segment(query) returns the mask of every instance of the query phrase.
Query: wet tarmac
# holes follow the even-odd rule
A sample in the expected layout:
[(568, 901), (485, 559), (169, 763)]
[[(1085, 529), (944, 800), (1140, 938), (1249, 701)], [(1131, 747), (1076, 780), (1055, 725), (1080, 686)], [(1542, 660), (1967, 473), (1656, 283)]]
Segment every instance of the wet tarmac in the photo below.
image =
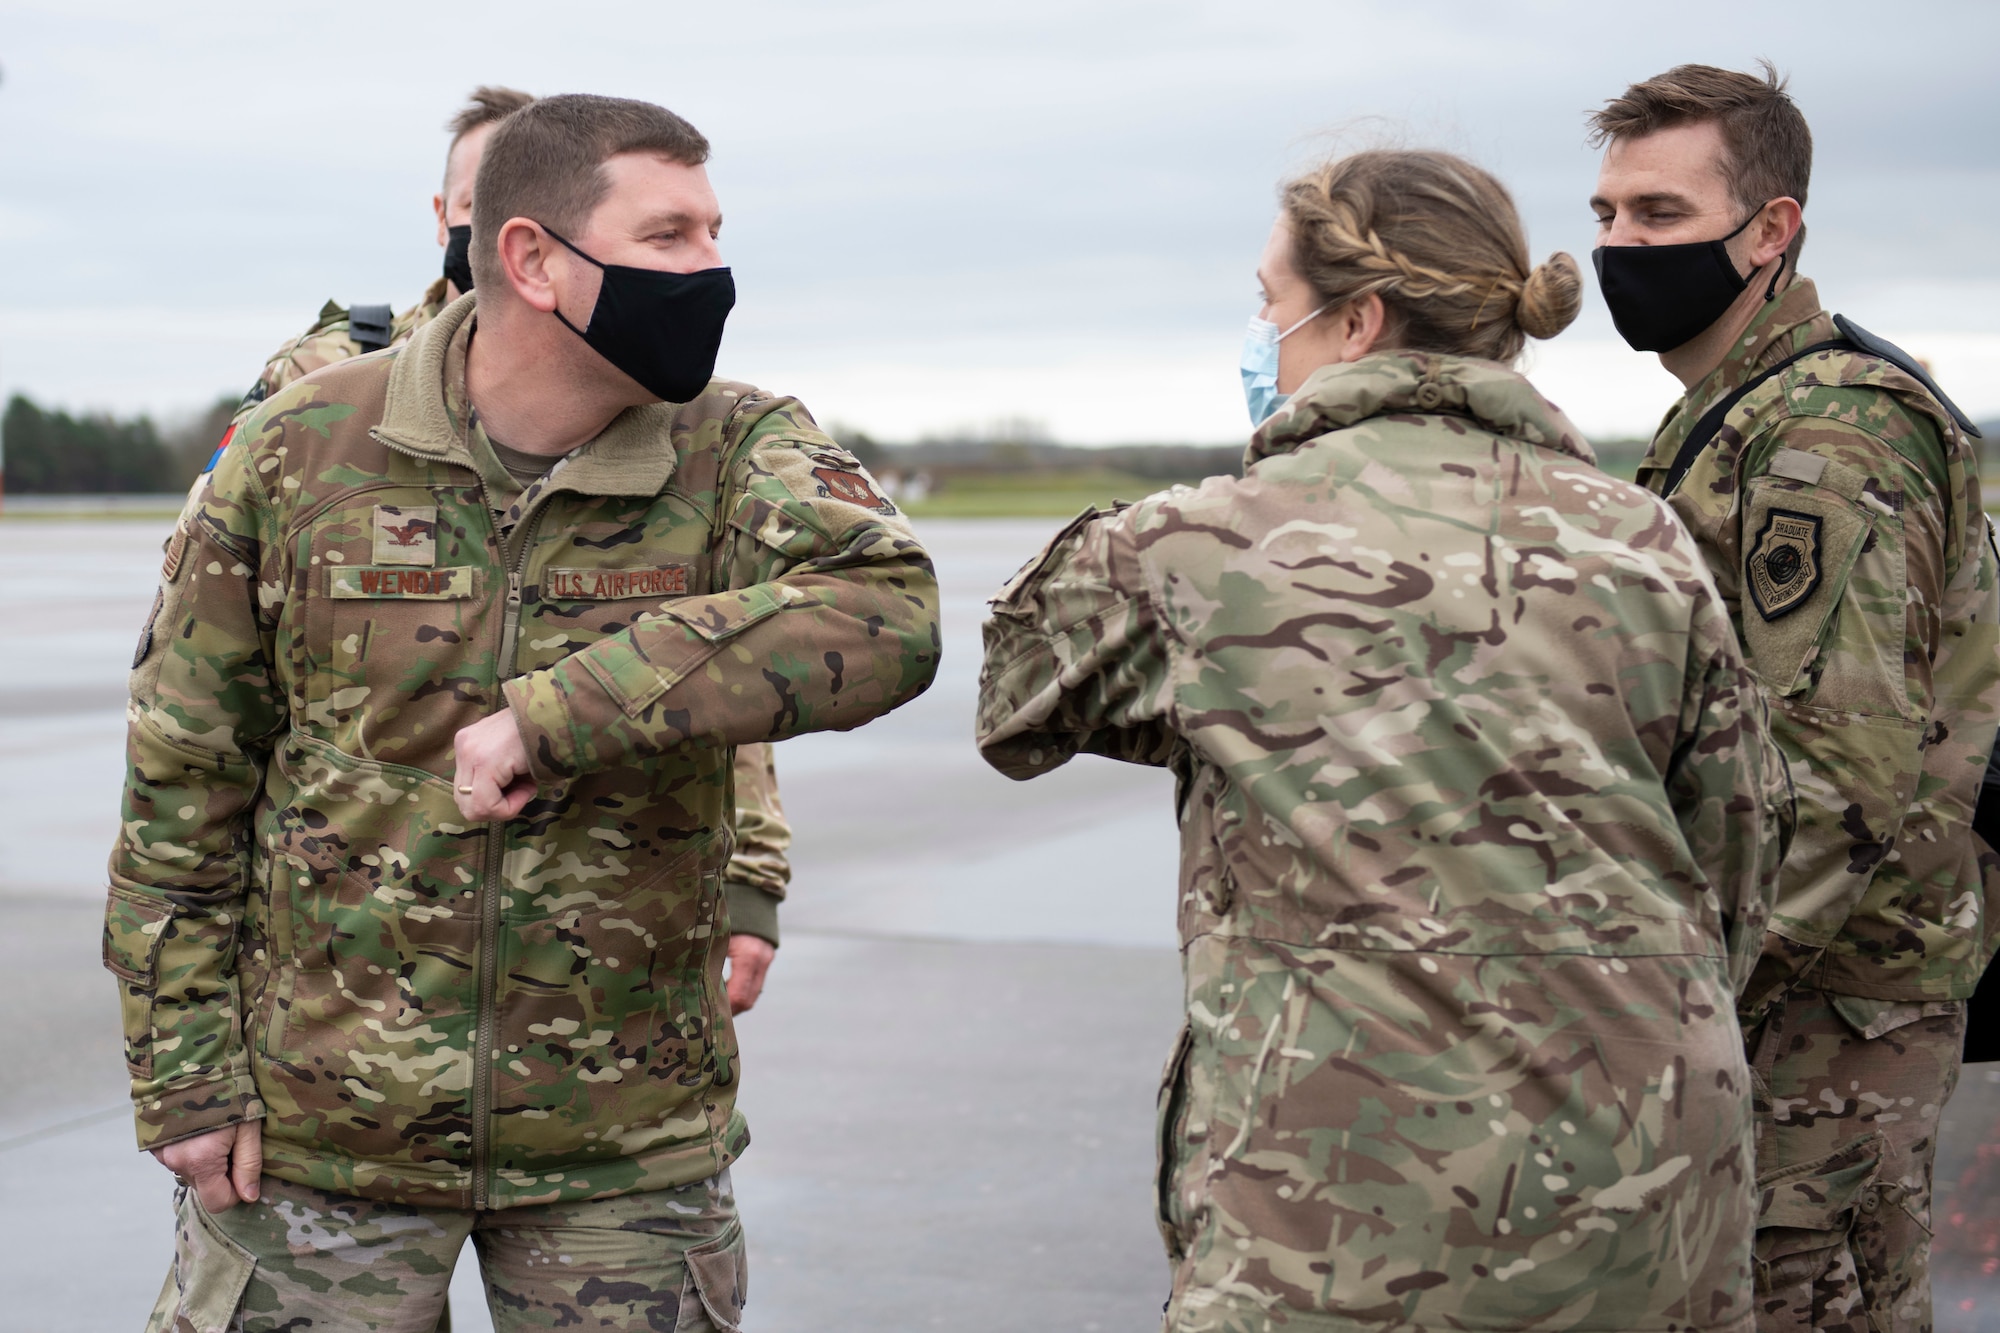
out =
[[(1180, 1013), (1173, 935), (1174, 834), (1166, 775), (1089, 759), (1028, 785), (989, 772), (969, 745), (982, 601), (1056, 525), (1040, 520), (923, 523), (945, 588), (946, 653), (939, 683), (915, 704), (856, 734), (790, 740), (777, 752), (784, 797), (797, 831), (793, 895), (765, 1000), (741, 1021), (744, 1107), (755, 1141), (734, 1174), (752, 1249), (748, 1328), (758, 1333), (884, 1329), (1140, 1331), (1155, 1327), (1167, 1276), (1151, 1214), (1154, 1086)], [(171, 1181), (132, 1147), (112, 987), (97, 963), (103, 860), (116, 827), (125, 668), (152, 591), (165, 521), (0, 520), (0, 900), (11, 924), (0, 940), (0, 1210), (0, 1329), (137, 1332), (166, 1271)], [(1974, 1067), (1948, 1109), (1940, 1162), (1938, 1330), (2000, 1332), (2000, 1066)], [(456, 1330), (489, 1329), (470, 1264), (454, 1283)]]

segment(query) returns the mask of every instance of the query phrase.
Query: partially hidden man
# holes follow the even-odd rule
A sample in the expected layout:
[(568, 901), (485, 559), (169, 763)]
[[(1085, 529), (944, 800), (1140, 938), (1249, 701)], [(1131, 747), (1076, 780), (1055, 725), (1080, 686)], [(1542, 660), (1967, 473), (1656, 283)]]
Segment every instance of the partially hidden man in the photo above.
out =
[(1527, 337), (1554, 337), (1577, 313), (1582, 277), (1567, 254), (1533, 266), (1511, 197), (1487, 172), (1445, 153), (1356, 153), (1289, 183), (1258, 274), (1266, 301), (1246, 340), (1243, 373), (1254, 422), (1243, 473), (1078, 519), (1000, 591), (986, 628), (977, 740), (986, 759), (1011, 777), (1035, 777), (1083, 752), (1173, 768), (1178, 781), (1186, 1022), (1160, 1092), (1159, 1224), (1172, 1266), (1169, 1333), (1455, 1329), (1748, 1333), (1752, 1287), (1749, 1074), (1732, 1009), (1761, 942), (1792, 800), (1725, 614), (1688, 535), (1656, 497), (1602, 472), (1576, 429), (1513, 368)]
[[(474, 186), (487, 140), (503, 117), (536, 100), (528, 93), (501, 86), (480, 86), (445, 126), (451, 133), (441, 187), (430, 199), (443, 271), (414, 304), (395, 314), (388, 307), (342, 306), (330, 300), (311, 326), (275, 351), (249, 389), (224, 443), (264, 399), (321, 367), (388, 346), (399, 346), (475, 284), (469, 260)], [(788, 854), (792, 833), (780, 800), (772, 748), (762, 743), (739, 747), (735, 768), (735, 850), (724, 880), (732, 927), (728, 984), (732, 1011), (740, 1015), (756, 1002), (779, 941), (779, 913), (792, 874)], [(483, 475), (496, 502), (506, 500), (541, 477), (552, 460), (494, 444), (492, 460), (481, 459)]]
[(1932, 1167), (1940, 1112), (1958, 1080), (1966, 1007), (1990, 953), (1996, 868), (1969, 830), (2000, 713), (1996, 565), (1967, 426), (1917, 362), (1822, 308), (1814, 285), (1797, 274), (1812, 149), (1807, 123), (1768, 64), (1761, 76), (1687, 65), (1631, 87), (1592, 117), (1605, 151), (1595, 198), (1600, 282), (1618, 329), (1636, 349), (1653, 351), (1686, 388), (1657, 433), (1638, 480), (1665, 497), (1698, 541), (1762, 690), (1798, 792), (1798, 835), (1781, 870), (1779, 897), (1743, 1013), (1757, 1082), (1758, 1319), (1765, 1329), (1922, 1333), (1932, 1327), (1928, 1259)]
[[(749, 1140), (733, 1100), (739, 1072), (723, 971), (732, 747), (868, 722), (927, 688), (938, 662), (937, 585), (907, 521), (796, 401), (710, 375), (734, 289), (715, 242), (721, 212), (704, 171), (708, 142), (681, 118), (644, 102), (566, 95), (525, 106), (493, 131), (479, 170), (470, 261), (478, 286), (394, 348), (330, 365), (271, 396), (247, 418), (170, 547), (133, 681), (124, 829), (112, 859), (105, 959), (120, 981), (140, 1142), (182, 1179), (176, 1261), (159, 1329), (431, 1328), (464, 1240), (477, 1244), (497, 1328), (736, 1329), (747, 1279), (728, 1169)], [(488, 480), (496, 441), (554, 465), (497, 512)]]

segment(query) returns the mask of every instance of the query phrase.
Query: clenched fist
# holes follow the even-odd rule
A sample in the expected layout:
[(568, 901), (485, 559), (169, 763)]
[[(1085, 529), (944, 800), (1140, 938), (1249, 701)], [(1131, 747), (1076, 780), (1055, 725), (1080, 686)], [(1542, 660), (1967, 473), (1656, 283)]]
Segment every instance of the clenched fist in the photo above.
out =
[(455, 736), (455, 782), (457, 807), (470, 822), (514, 818), (535, 794), (538, 787), (529, 775), (529, 758), (511, 709), (506, 709), (460, 730)]
[(260, 1120), (250, 1120), (171, 1143), (151, 1151), (155, 1158), (183, 1184), (194, 1190), (203, 1209), (212, 1214), (222, 1212), (240, 1201), (251, 1202), (259, 1198), (262, 1161)]

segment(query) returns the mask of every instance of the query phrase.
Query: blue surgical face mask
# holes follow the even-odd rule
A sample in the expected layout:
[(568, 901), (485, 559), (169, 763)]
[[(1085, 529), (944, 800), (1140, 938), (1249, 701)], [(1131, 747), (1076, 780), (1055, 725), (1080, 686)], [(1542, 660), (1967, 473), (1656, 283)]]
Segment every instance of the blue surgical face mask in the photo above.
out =
[(1282, 332), (1274, 322), (1255, 316), (1251, 317), (1244, 339), (1239, 366), (1247, 404), (1253, 425), (1259, 426), (1285, 404), (1289, 396), (1278, 393), (1276, 386), (1279, 358), (1279, 343), (1326, 309), (1324, 304)]

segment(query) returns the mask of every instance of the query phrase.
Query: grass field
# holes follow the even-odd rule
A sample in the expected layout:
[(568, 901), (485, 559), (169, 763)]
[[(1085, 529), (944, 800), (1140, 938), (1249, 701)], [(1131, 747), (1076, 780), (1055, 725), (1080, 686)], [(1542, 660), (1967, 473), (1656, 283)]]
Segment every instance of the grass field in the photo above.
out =
[(1043, 473), (1017, 472), (953, 476), (943, 488), (926, 499), (904, 505), (913, 517), (981, 518), (986, 517), (1069, 517), (1092, 505), (1106, 505), (1115, 500), (1135, 501), (1173, 484), (1170, 480), (1147, 478), (1107, 469)]

